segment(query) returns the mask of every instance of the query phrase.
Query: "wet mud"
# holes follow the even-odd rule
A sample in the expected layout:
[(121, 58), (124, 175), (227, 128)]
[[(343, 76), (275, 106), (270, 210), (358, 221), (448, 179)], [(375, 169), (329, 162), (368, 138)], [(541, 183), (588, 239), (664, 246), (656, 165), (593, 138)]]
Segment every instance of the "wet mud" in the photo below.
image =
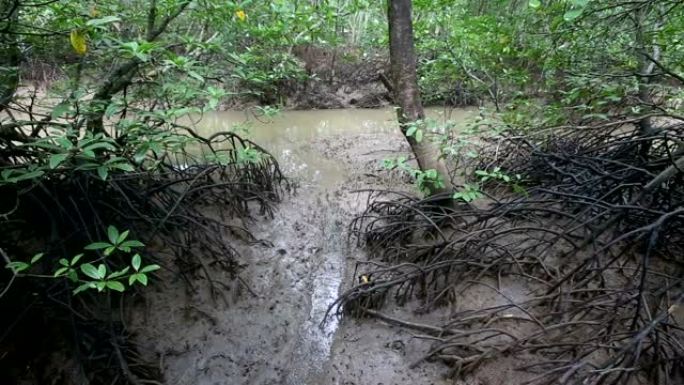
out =
[[(248, 225), (257, 238), (268, 241), (251, 245), (235, 242), (245, 266), (238, 281), (217, 271), (214, 279), (225, 284), (221, 298), (213, 299), (207, 285), (198, 285), (198, 292), (190, 292), (182, 281), (160, 280), (147, 296), (145, 309), (137, 312), (129, 325), (141, 350), (150, 359), (159, 360), (167, 384), (312, 384), (360, 385), (365, 384), (447, 384), (445, 367), (437, 363), (427, 363), (410, 368), (429, 348), (429, 341), (418, 340), (410, 331), (375, 320), (330, 317), (322, 324), (325, 313), (340, 291), (352, 283), (355, 262), (366, 258), (365, 252), (348, 239), (347, 227), (353, 217), (363, 211), (367, 202), (366, 194), (357, 190), (373, 188), (413, 188), (405, 179), (382, 169), (382, 159), (408, 154), (408, 147), (400, 133), (393, 127), (392, 110), (342, 111), (343, 116), (304, 115), (312, 121), (297, 120), (297, 112), (253, 129), (250, 134), (278, 157), (285, 172), (301, 184), (296, 194), (288, 197), (279, 206), (274, 218), (258, 218)], [(203, 120), (203, 132), (223, 130), (227, 119)], [(406, 307), (396, 312), (410, 313)]]

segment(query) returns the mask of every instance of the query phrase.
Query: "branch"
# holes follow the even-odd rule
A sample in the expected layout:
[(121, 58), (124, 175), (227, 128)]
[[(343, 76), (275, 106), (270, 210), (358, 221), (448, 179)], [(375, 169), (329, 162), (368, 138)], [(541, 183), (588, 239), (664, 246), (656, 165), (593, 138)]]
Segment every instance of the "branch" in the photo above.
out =
[(684, 76), (678, 74), (674, 72), (666, 67), (659, 61), (647, 53), (646, 52), (642, 52), (643, 55), (662, 71), (666, 74), (676, 79), (682, 84), (684, 85)]
[(152, 38), (152, 33), (154, 32), (154, 28), (156, 20), (157, 9), (156, 8), (156, 0), (152, 0), (150, 6), (147, 22), (147, 39), (149, 42)]
[[(87, 127), (89, 131), (96, 133), (104, 132), (103, 120), (105, 111), (111, 100), (114, 95), (122, 90), (130, 84), (135, 72), (142, 61), (135, 56), (127, 62), (116, 68), (113, 74), (99, 89), (92, 98), (93, 111), (87, 118)], [(171, 21), (178, 17), (187, 7), (193, 0), (185, 0), (180, 4), (178, 8), (164, 19), (156, 29), (154, 29), (154, 22), (156, 18), (156, 1), (152, 1), (151, 7), (148, 16), (148, 28), (153, 28), (148, 30), (147, 39), (150, 43), (160, 36), (166, 29)]]
[(646, 191), (650, 191), (654, 188), (658, 186), (677, 174), (677, 173), (681, 172), (684, 167), (684, 155), (676, 161), (671, 165), (659, 174), (643, 188)]

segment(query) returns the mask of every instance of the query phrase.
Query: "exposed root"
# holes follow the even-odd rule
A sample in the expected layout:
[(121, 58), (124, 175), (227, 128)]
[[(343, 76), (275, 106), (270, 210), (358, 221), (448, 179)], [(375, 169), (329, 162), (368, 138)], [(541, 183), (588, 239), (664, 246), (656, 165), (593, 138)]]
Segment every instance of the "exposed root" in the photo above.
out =
[[(231, 240), (240, 239), (250, 243), (265, 242), (254, 238), (247, 225), (254, 214), (272, 216), (274, 205), (290, 187), (274, 158), (255, 144), (232, 133), (218, 133), (207, 139), (191, 132), (196, 141), (181, 150), (155, 157), (156, 166), (152, 168), (141, 167), (137, 172), (111, 173), (105, 182), (95, 173), (63, 168), (33, 182), (2, 187), (4, 216), (0, 217), (0, 232), (4, 233), (0, 246), (13, 260), (28, 260), (34, 252), (45, 252), (43, 264), (48, 275), (59, 258), (76, 254), (91, 242), (107, 239), (106, 228), (110, 225), (130, 231), (132, 236), (146, 244), (145, 258), (177, 273), (194, 290), (199, 278), (208, 285), (215, 299), (222, 299), (226, 284), (219, 278), (222, 271), (236, 279), (243, 264)], [(44, 349), (69, 352), (79, 372), (93, 384), (153, 384), (162, 380), (160, 369), (146, 360), (129, 344), (124, 324), (124, 301), (134, 289), (120, 295), (111, 292), (111, 302), (103, 303), (104, 294), (84, 293), (74, 297), (68, 281), (24, 280), (18, 285), (7, 269), (1, 278), (3, 293), (2, 313), (12, 316), (3, 317), (1, 345), (31, 344), (32, 340), (63, 338), (63, 345)], [(14, 152), (13, 143), (5, 142), (6, 154), (18, 154), (5, 160), (17, 165), (28, 162), (33, 155), (28, 146)], [(115, 266), (131, 264), (113, 255), (102, 261)], [(40, 355), (29, 360), (32, 366), (38, 367), (50, 359)], [(240, 158), (247, 151), (252, 151), (253, 159), (246, 161)], [(14, 358), (10, 355), (1, 362), (9, 366)], [(50, 318), (49, 331), (41, 321)], [(78, 377), (64, 383), (78, 383)]]
[[(470, 167), (484, 169), (494, 163), (506, 173), (523, 175), (527, 191), (525, 196), (509, 193), (505, 182), (490, 184), (502, 193), (481, 205), (448, 209), (434, 203), (439, 197), (422, 200), (403, 195), (375, 194), (365, 213), (354, 220), (349, 231), (371, 250), (372, 260), (359, 264), (360, 283), (343, 293), (329, 311), (388, 318), (375, 310), (392, 298), (401, 305), (416, 297), (420, 300), (419, 314), (449, 303), (453, 309), (448, 324), (428, 326), (406, 320), (389, 320), (414, 329), (416, 325), (435, 343), (424, 359), (448, 362), (456, 376), (471, 372), (484, 362), (503, 355), (530, 356), (535, 363), (519, 368), (535, 374), (529, 383), (604, 384), (644, 383), (646, 376), (653, 384), (674, 384), (684, 379), (684, 320), (676, 315), (684, 303), (684, 175), (681, 166), (684, 137), (684, 122), (675, 119), (664, 123), (654, 136), (642, 137), (626, 121), (595, 126), (558, 128), (530, 135), (505, 134), (488, 139), (496, 148)], [(494, 293), (499, 303), (466, 309), (459, 303), (477, 288)], [(523, 298), (508, 296), (506, 288), (513, 281), (530, 289)], [(643, 157), (643, 145), (648, 140), (649, 152)]]

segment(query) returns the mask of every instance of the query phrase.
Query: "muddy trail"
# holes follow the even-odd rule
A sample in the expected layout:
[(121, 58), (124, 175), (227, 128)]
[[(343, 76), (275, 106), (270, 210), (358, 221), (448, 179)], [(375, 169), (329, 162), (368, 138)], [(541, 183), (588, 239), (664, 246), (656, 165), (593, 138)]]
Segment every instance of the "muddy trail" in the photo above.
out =
[[(245, 267), (237, 281), (227, 276), (214, 278), (229, 283), (219, 299), (213, 299), (208, 288), (203, 286), (197, 293), (189, 293), (182, 282), (162, 280), (146, 298), (147, 308), (138, 313), (130, 326), (143, 352), (159, 359), (167, 384), (442, 384), (444, 367), (428, 363), (412, 370), (408, 367), (425, 353), (408, 332), (371, 320), (333, 317), (322, 323), (326, 311), (341, 289), (353, 281), (355, 261), (365, 259), (364, 251), (348, 241), (347, 227), (353, 217), (364, 210), (368, 197), (357, 190), (385, 187), (412, 189), (402, 178), (382, 170), (382, 159), (408, 153), (408, 145), (395, 127), (393, 111), (384, 110), (290, 111), (268, 122), (251, 121), (250, 135), (276, 156), (287, 175), (299, 184), (296, 194), (289, 196), (279, 205), (274, 219), (262, 218), (248, 224), (255, 236), (264, 242), (239, 247)], [(226, 112), (204, 118), (197, 126), (204, 133), (225, 130), (246, 121), (243, 113)], [(450, 118), (462, 119), (473, 111), (457, 111)], [(443, 111), (432, 110), (431, 115), (442, 116)]]

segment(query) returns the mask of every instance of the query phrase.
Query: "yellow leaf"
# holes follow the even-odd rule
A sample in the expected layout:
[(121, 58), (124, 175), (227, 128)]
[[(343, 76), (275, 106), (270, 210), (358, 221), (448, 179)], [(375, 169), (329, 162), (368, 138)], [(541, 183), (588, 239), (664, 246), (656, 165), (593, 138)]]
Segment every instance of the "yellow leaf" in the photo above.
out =
[(87, 52), (87, 48), (86, 37), (84, 32), (79, 30), (72, 30), (70, 34), (70, 41), (73, 48), (79, 55), (83, 55)]
[(246, 19), (246, 15), (244, 11), (243, 10), (239, 10), (235, 12), (235, 16), (239, 19), (241, 20), (239, 21), (244, 21)]
[(99, 11), (97, 9), (95, 5), (92, 5), (90, 9), (90, 16), (94, 18), (98, 16), (99, 16)]

